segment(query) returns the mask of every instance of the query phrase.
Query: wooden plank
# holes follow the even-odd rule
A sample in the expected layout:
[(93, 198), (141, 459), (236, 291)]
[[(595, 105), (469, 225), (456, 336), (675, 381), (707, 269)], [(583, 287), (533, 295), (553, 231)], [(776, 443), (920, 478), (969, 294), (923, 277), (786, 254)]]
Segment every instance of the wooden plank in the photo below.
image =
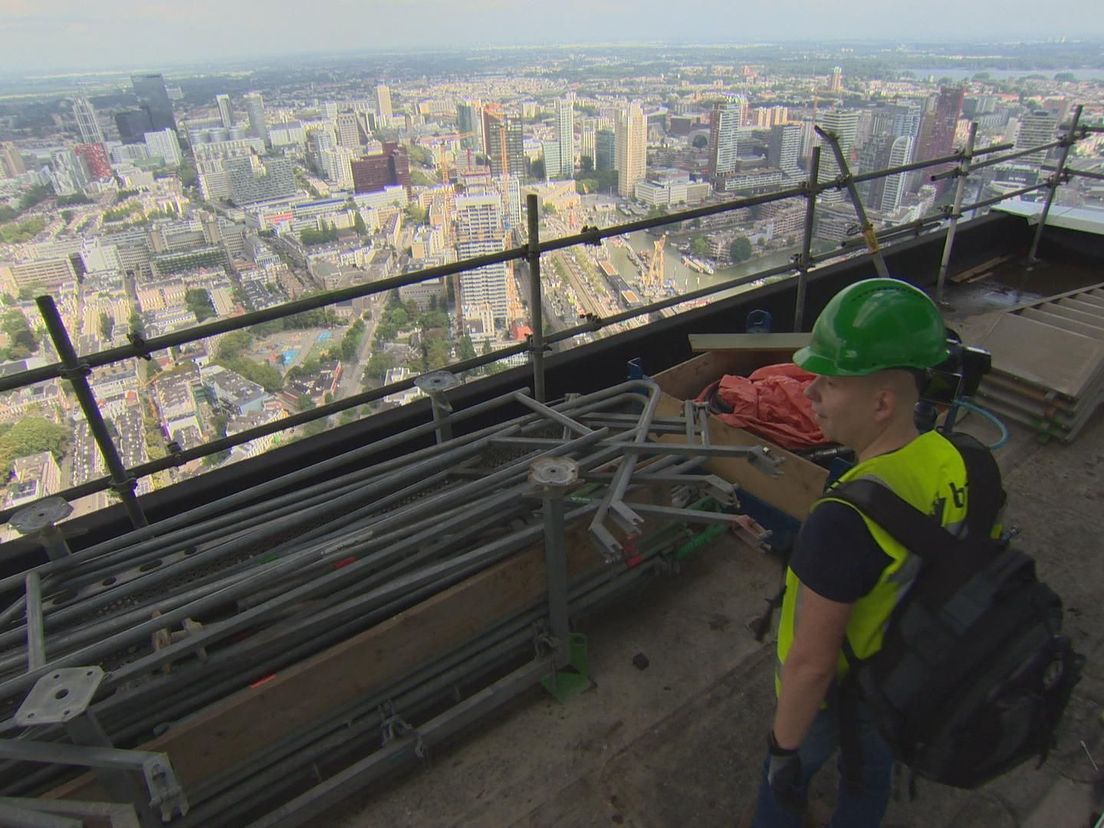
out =
[(1074, 301), (1092, 307), (1095, 312), (1104, 312), (1104, 296), (1100, 296), (1096, 291), (1086, 291), (1071, 297), (1067, 297), (1070, 301)]
[[(514, 615), (538, 603), (546, 594), (543, 544), (538, 544), (339, 644), (283, 670), (275, 678), (214, 703), (166, 733), (142, 745), (139, 749), (167, 753), (184, 790), (205, 778), (219, 775), (280, 738), (316, 723), (342, 707), (386, 687), (424, 665), (430, 664)], [(568, 536), (569, 571), (573, 578), (603, 566), (598, 555), (585, 540), (585, 528), (577, 526)], [(51, 791), (47, 797), (92, 800), (104, 797), (89, 773)]]
[(1077, 295), (1079, 296), (1066, 298), (1056, 302), (1060, 306), (1067, 307), (1099, 320), (1104, 316), (1104, 302), (1097, 303), (1084, 295)]
[[(710, 472), (738, 485), (752, 495), (800, 520), (806, 516), (811, 505), (822, 494), (827, 476), (825, 469), (744, 430), (730, 426), (711, 415), (709, 421), (710, 439), (713, 444), (729, 446), (768, 445), (782, 461), (782, 477), (772, 478), (757, 470), (745, 460), (733, 458), (711, 458), (704, 466)], [(665, 393), (659, 404), (656, 416), (665, 417), (681, 415), (684, 402)], [(681, 438), (670, 435), (660, 439), (675, 441)]]
[(990, 274), (995, 268), (1013, 258), (1013, 254), (997, 256), (981, 264), (955, 274), (949, 277), (952, 282), (957, 283), (961, 283), (974, 280)]
[[(809, 332), (791, 333), (741, 334), (690, 334), (689, 339), (692, 351), (699, 352), (718, 350), (771, 351), (777, 351), (791, 354), (798, 349), (809, 344), (811, 337)], [(787, 358), (779, 361), (791, 361)]]

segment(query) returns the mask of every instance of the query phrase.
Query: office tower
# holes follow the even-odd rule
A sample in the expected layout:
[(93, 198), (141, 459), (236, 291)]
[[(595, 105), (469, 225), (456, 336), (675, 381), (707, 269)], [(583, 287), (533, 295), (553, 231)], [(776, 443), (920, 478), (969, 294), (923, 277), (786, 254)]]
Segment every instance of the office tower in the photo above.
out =
[(727, 101), (714, 104), (710, 122), (709, 161), (708, 171), (714, 180), (715, 189), (723, 189), (723, 179), (735, 171), (737, 155), (737, 131), (742, 121), (742, 107), (740, 101)]
[[(883, 186), (880, 209), (885, 212), (891, 212), (899, 208), (904, 190), (907, 177), (904, 173), (892, 175), (886, 178)], [(888, 167), (904, 166), (912, 161), (913, 140), (911, 136), (903, 135), (893, 139), (889, 154)]]
[(829, 88), (831, 92), (837, 93), (842, 91), (842, 68), (838, 66), (835, 66), (832, 71)]
[(392, 115), (392, 105), (390, 92), (388, 86), (380, 84), (375, 87), (376, 105), (376, 110), (381, 119), (389, 119)]
[(233, 127), (233, 115), (229, 96), (225, 94), (220, 94), (215, 96), (215, 100), (222, 126), (227, 129)]
[(646, 123), (642, 107), (639, 101), (633, 101), (618, 109), (615, 120), (615, 142), (614, 165), (618, 173), (618, 193), (623, 197), (633, 197), (636, 183), (644, 179), (646, 174)]
[(323, 150), (321, 154), (321, 166), (324, 177), (342, 189), (352, 189), (355, 185), (352, 170), (352, 166), (355, 156), (352, 150), (342, 147)]
[(116, 113), (115, 122), (121, 141), (125, 144), (144, 143), (144, 134), (152, 130), (152, 125), (148, 111), (144, 109), (127, 110)]
[[(850, 167), (851, 153), (854, 147), (858, 124), (859, 115), (858, 111), (833, 108), (821, 115), (819, 125), (825, 130), (836, 134), (844, 157)], [(841, 173), (835, 154), (827, 141), (822, 141), (819, 182), (837, 178)]]
[(768, 145), (768, 164), (781, 170), (786, 174), (792, 176), (800, 173), (799, 160), (801, 149), (802, 129), (799, 124), (784, 124), (771, 127)]
[(294, 165), (291, 160), (280, 158), (261, 158), (254, 155), (244, 157), (227, 159), (223, 164), (228, 175), (231, 198), (236, 205), (246, 205), (255, 203), (289, 198), (296, 195), (297, 191), (294, 175)]
[(586, 157), (590, 158), (592, 168), (596, 167), (596, 126), (592, 119), (589, 119), (581, 125), (580, 132), (580, 142), (579, 151), (580, 157)]
[(182, 161), (183, 157), (177, 135), (173, 130), (167, 129), (163, 130), (145, 133), (144, 138), (150, 156), (155, 158), (160, 157), (166, 166), (179, 166)]
[(15, 177), (27, 172), (19, 151), (15, 144), (10, 142), (0, 143), (0, 165), (6, 177)]
[(265, 118), (263, 99), (260, 93), (252, 92), (245, 95), (243, 99), (245, 106), (249, 123), (250, 134), (265, 141), (267, 146), (269, 139)]
[[(1044, 110), (1037, 110), (1022, 116), (1015, 144), (1017, 150), (1026, 149), (1048, 143), (1054, 140), (1058, 122), (1057, 117), (1051, 112)], [(1047, 154), (1045, 149), (1037, 152), (1026, 155), (1022, 158), (1023, 163), (1038, 165), (1042, 164)]]
[(80, 159), (75, 153), (69, 150), (61, 150), (55, 152), (52, 157), (52, 168), (50, 174), (51, 180), (55, 193), (60, 196), (74, 195), (83, 191), (84, 187), (89, 183), (88, 176)]
[(560, 172), (562, 167), (561, 148), (559, 142), (555, 141), (542, 142), (542, 148), (545, 174), (544, 176), (546, 180), (553, 180), (561, 177)]
[(461, 136), (461, 144), (463, 148), (483, 153), (485, 149), (483, 126), (482, 103), (478, 100), (468, 100), (457, 105), (457, 130)]
[(92, 179), (97, 180), (105, 180), (112, 178), (113, 172), (110, 161), (103, 143), (82, 143), (74, 146), (73, 152), (80, 158)]
[(525, 216), (523, 216), (520, 183), (519, 177), (514, 176), (505, 176), (498, 179), (499, 190), (505, 208), (507, 228), (512, 229), (524, 230), (527, 224)]
[(359, 150), (361, 143), (358, 120), (355, 112), (339, 113), (335, 121), (337, 142), (339, 146), (354, 150)]
[(486, 142), (486, 154), (490, 164), (492, 175), (512, 175), (525, 178), (526, 174), (522, 124), (519, 117), (505, 115), (499, 106), (489, 105), (483, 109), (484, 121), (484, 134)]
[(91, 102), (86, 97), (79, 97), (74, 100), (73, 107), (73, 112), (81, 138), (81, 142), (87, 144), (103, 143), (104, 135)]
[(616, 142), (614, 131), (609, 129), (598, 129), (595, 134), (595, 170), (602, 172), (614, 169), (614, 159)]
[[(927, 115), (921, 127), (921, 137), (917, 144), (916, 160), (927, 160), (951, 154), (954, 148), (954, 139), (958, 120), (961, 113), (964, 96), (964, 89), (960, 87), (942, 87), (933, 110)], [(924, 169), (925, 176), (934, 175), (950, 168), (950, 163)], [(942, 193), (949, 185), (949, 179), (943, 179), (934, 184), (937, 194)]]
[(352, 162), (351, 167), (354, 189), (356, 193), (379, 192), (390, 186), (402, 186), (409, 192), (411, 188), (409, 158), (406, 151), (394, 142), (383, 143), (383, 152), (363, 157)]
[(166, 129), (176, 130), (176, 125), (173, 114), (172, 106), (165, 87), (163, 76), (159, 74), (141, 74), (131, 76), (133, 90), (138, 99), (140, 107), (149, 113), (151, 127), (151, 131), (160, 131)]
[(556, 116), (557, 142), (559, 146), (559, 165), (557, 171), (548, 170), (546, 160), (546, 172), (549, 178), (556, 178), (571, 179), (574, 174), (575, 146), (574, 137), (574, 93), (556, 101)]
[[(504, 234), (501, 199), (497, 194), (460, 196), (455, 199), (456, 235), (457, 256), (462, 260), (503, 251)], [(507, 270), (504, 262), (461, 273), (459, 281), (459, 304), (465, 317), (477, 317), (484, 306), (489, 306), (497, 327), (507, 323)]]

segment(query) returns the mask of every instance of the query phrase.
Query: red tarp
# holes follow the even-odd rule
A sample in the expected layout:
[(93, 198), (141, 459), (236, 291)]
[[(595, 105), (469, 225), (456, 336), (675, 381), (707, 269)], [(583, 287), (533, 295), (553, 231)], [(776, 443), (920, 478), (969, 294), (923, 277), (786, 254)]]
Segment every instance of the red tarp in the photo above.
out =
[[(770, 440), (787, 449), (804, 448), (825, 443), (826, 439), (815, 420), (810, 402), (804, 395), (804, 391), (816, 377), (791, 362), (761, 367), (747, 377), (726, 375), (706, 388), (697, 398), (698, 402), (710, 401), (713, 414), (729, 425), (745, 429)], [(730, 408), (732, 413), (723, 413)]]

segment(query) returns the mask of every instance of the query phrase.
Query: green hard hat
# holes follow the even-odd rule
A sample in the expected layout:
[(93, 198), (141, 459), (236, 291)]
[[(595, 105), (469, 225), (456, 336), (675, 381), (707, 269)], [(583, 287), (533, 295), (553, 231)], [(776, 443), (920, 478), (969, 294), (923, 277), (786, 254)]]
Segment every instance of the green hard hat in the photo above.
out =
[(834, 296), (818, 317), (813, 327), (810, 344), (794, 353), (793, 362), (810, 373), (834, 376), (860, 376), (891, 368), (926, 369), (942, 363), (948, 356), (944, 324), (937, 307), (922, 291), (903, 281), (886, 278), (873, 278), (854, 283)]

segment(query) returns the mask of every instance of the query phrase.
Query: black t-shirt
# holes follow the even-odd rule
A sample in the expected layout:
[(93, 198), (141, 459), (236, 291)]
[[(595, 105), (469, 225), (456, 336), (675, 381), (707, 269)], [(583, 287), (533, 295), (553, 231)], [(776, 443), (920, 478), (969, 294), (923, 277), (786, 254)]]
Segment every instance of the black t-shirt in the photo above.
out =
[(841, 603), (853, 603), (873, 589), (885, 568), (893, 561), (874, 540), (859, 513), (854, 509), (840, 502), (827, 501), (817, 505), (803, 524), (789, 565), (802, 583), (824, 598)]

